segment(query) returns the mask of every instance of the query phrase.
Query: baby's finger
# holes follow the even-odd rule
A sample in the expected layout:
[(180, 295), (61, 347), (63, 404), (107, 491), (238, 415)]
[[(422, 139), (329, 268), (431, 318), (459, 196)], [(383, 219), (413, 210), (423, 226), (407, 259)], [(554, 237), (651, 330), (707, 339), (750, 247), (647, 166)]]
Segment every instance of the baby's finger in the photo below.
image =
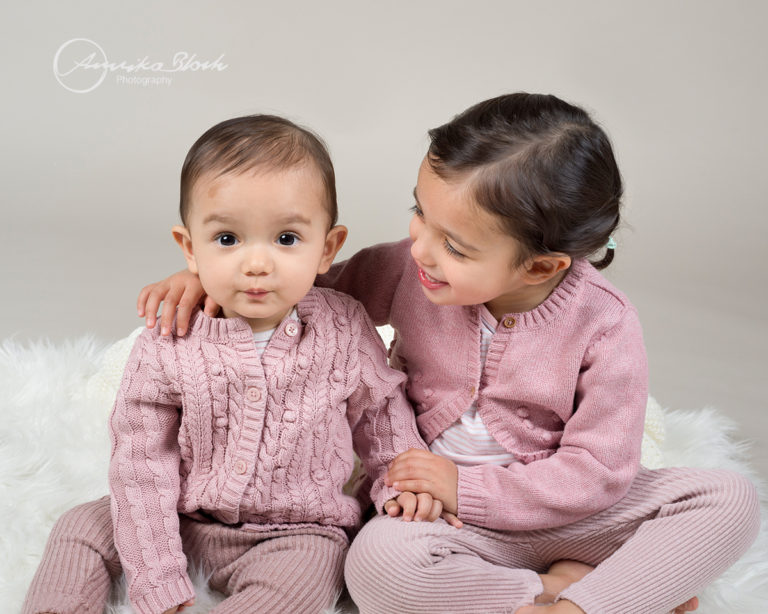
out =
[(397, 501), (402, 508), (402, 512), (403, 520), (407, 522), (412, 521), (417, 504), (417, 498), (415, 494), (411, 492), (403, 492), (398, 496)]
[(387, 514), (391, 517), (396, 517), (401, 514), (402, 509), (400, 505), (398, 504), (396, 500), (392, 499), (384, 503), (384, 509)]
[(428, 522), (433, 522), (439, 518), (443, 510), (443, 506), (442, 501), (433, 498), (430, 512), (427, 518)]
[(432, 496), (426, 493), (420, 493), (416, 495), (417, 505), (416, 514), (415, 512), (414, 520), (418, 522), (423, 521), (428, 519), (431, 513), (433, 505), (433, 500)]

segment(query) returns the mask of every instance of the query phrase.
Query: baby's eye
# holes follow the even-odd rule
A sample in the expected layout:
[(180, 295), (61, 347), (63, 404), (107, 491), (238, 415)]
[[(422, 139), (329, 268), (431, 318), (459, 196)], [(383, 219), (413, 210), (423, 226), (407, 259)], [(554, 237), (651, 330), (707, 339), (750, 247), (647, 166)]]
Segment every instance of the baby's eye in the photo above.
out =
[(237, 238), (233, 235), (228, 233), (222, 233), (215, 238), (216, 242), (220, 245), (226, 247), (234, 246), (237, 242)]
[(414, 214), (420, 217), (423, 217), (423, 213), (421, 209), (418, 204), (414, 204), (409, 210)]
[(285, 246), (292, 246), (296, 244), (299, 240), (298, 236), (292, 233), (283, 233), (278, 237), (277, 241), (280, 245)]

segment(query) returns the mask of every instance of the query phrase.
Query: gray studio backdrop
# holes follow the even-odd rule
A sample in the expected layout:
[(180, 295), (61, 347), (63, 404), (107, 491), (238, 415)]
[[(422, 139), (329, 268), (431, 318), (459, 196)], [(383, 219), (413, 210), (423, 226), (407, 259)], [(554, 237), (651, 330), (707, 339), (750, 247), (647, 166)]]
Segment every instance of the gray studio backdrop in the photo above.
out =
[(508, 91), (551, 92), (587, 107), (611, 134), (626, 181), (626, 224), (618, 236), (618, 255), (608, 274), (638, 306), (644, 325), (651, 365), (651, 391), (665, 407), (682, 408), (717, 407), (742, 423), (742, 433), (762, 444), (756, 453), (768, 476), (768, 424), (765, 379), (768, 156), (768, 36), (768, 3), (761, 1), (485, 1), (213, 2), (90, 1), (5, 3), (0, 27), (2, 58), (2, 186), (0, 338), (63, 340), (90, 333), (106, 341), (121, 338), (139, 324), (133, 307), (139, 288), (184, 266), (169, 230), (176, 221), (178, 172), (187, 148), (206, 128), (222, 119), (251, 112), (275, 112), (311, 126), (328, 141), (337, 167), (341, 217), (351, 233), (342, 257), (375, 242), (399, 239), (406, 234), (416, 170), (426, 147), (426, 131), (476, 101)]

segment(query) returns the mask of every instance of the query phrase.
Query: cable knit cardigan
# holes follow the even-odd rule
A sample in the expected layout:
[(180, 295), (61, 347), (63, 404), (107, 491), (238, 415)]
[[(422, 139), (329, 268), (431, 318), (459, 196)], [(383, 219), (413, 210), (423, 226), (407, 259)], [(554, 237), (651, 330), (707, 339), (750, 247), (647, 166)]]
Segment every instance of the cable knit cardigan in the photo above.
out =
[(508, 314), (501, 319), (489, 347), (484, 369), (481, 360), (480, 306), (437, 306), (424, 296), (410, 252), (410, 239), (366, 248), (347, 261), (334, 266), (318, 283), (347, 292), (362, 302), (377, 325), (390, 323), (397, 332), (391, 350), (391, 364), (409, 373), (408, 395), (417, 412), (417, 424), (427, 444), (432, 441), (477, 401), (478, 412), (492, 436), (520, 461), (505, 467), (487, 464), (459, 468), (458, 515), (463, 521), (491, 529), (528, 530), (564, 525), (601, 511), (619, 500), (627, 491), (638, 470), (647, 395), (647, 364), (640, 325), (633, 305), (585, 260), (576, 260), (561, 283), (541, 305), (526, 313)]
[(193, 595), (179, 533), (178, 513), (195, 514), (198, 510), (225, 524), (246, 523), (251, 530), (304, 526), (351, 527), (360, 521), (360, 506), (354, 498), (341, 493), (354, 468), (353, 445), (374, 482), (371, 497), (379, 508), (398, 492), (382, 484), (387, 464), (399, 453), (413, 447), (424, 448), (403, 391), (404, 375), (387, 367), (384, 347), (365, 311), (356, 301), (332, 290), (314, 288), (296, 307), (301, 322), (287, 318), (279, 325), (260, 360), (249, 325), (242, 319), (213, 319), (197, 313), (186, 337), (160, 337), (158, 328), (142, 332), (131, 352), (110, 421), (113, 450), (109, 473), (116, 544), (128, 580), (130, 600), (138, 612), (152, 612), (171, 595), (183, 601)]

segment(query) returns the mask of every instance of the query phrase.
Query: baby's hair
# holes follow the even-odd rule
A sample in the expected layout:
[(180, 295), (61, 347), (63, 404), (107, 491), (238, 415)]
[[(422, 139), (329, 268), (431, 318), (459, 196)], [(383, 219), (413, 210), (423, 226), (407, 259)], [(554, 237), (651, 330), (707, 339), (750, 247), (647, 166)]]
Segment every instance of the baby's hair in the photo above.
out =
[[(560, 252), (575, 258), (584, 258), (604, 248), (620, 220), (620, 202), (623, 191), (621, 176), (608, 137), (586, 112), (551, 95), (516, 93), (497, 97), (474, 105), (444, 125), (429, 131), (431, 142), (427, 158), (432, 170), (445, 181), (469, 179), (476, 204), (499, 218), (502, 228), (522, 244), (520, 263), (535, 255)], [(613, 261), (614, 249), (608, 248), (603, 258), (593, 264), (601, 270)]]
[(186, 225), (191, 202), (191, 195), (195, 183), (203, 173), (214, 172), (220, 175), (258, 170), (286, 170), (299, 167), (305, 164), (314, 164), (322, 179), (331, 227), (335, 225), (338, 217), (334, 167), (324, 142), (313, 132), (284, 118), (272, 115), (258, 114), (230, 119), (213, 126), (197, 139), (188, 152), (181, 171), (180, 202), (180, 215), (182, 222)]

